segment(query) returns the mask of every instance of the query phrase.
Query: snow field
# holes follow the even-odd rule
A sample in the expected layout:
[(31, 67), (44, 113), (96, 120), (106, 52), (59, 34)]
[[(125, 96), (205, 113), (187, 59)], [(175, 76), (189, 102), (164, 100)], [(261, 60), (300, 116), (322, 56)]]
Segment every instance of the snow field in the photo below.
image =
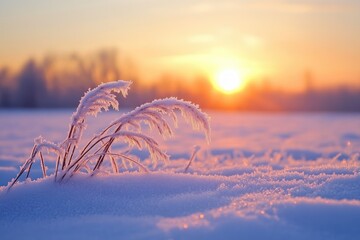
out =
[[(5, 112), (0, 112), (0, 120), (2, 128), (0, 132), (0, 181), (3, 186), (0, 190), (0, 239), (19, 239), (25, 237), (29, 239), (117, 239), (121, 238), (132, 239), (360, 239), (360, 166), (359, 161), (360, 139), (360, 114), (262, 114), (208, 113), (212, 118), (212, 141), (210, 145), (203, 144), (203, 136), (184, 127), (174, 133), (176, 137), (162, 142), (171, 157), (170, 162), (153, 169), (147, 153), (139, 151), (135, 152), (153, 172), (146, 174), (137, 172), (135, 167), (116, 175), (101, 173), (94, 177), (79, 175), (65, 183), (55, 183), (53, 177), (19, 183), (8, 193), (4, 187), (16, 174), (20, 166), (31, 151), (32, 139), (40, 134), (55, 141), (61, 140), (67, 128), (69, 112)], [(201, 149), (187, 173), (183, 173), (194, 145), (201, 145)], [(109, 113), (100, 119), (92, 119), (95, 131), (112, 119), (114, 113)], [(47, 162), (49, 174), (53, 171), (54, 162)], [(33, 179), (42, 175), (38, 164)]]

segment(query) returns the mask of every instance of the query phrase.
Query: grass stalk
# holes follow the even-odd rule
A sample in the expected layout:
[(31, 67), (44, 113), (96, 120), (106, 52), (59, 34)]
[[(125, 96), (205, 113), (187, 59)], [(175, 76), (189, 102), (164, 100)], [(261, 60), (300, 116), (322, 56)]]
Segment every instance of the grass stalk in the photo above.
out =
[(42, 169), (43, 177), (47, 177), (46, 173), (46, 169), (43, 156), (41, 152), (39, 152), (40, 157), (41, 169)]

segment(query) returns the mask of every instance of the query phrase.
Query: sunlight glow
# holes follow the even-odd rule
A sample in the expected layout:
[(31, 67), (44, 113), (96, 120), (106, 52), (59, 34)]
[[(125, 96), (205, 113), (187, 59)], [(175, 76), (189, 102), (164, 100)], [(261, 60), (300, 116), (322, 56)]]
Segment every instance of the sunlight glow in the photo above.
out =
[(231, 94), (239, 91), (243, 89), (245, 85), (245, 81), (243, 76), (238, 70), (234, 69), (224, 69), (222, 70), (221, 70), (217, 73), (213, 82), (214, 87), (218, 90), (226, 94)]

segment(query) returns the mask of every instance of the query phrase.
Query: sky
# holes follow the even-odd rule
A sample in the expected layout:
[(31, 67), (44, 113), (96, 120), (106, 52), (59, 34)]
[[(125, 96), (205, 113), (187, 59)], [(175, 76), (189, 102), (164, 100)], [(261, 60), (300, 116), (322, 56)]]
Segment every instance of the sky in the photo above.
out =
[(0, 0), (0, 66), (18, 67), (29, 57), (39, 58), (49, 53), (61, 54), (74, 52), (85, 53), (104, 48), (115, 48), (132, 58), (137, 65), (142, 77), (150, 80), (165, 73), (173, 73), (188, 77), (202, 74), (213, 79), (220, 72), (236, 70), (241, 77), (247, 81), (270, 80), (272, 84), (286, 88), (294, 88), (301, 87), (305, 73), (309, 71), (319, 86), (360, 85), (360, 0), (271, 0), (205, 1), (183, 0), (179, 1), (157, 0), (125, 0), (121, 1), (109, 0), (31, 0)]

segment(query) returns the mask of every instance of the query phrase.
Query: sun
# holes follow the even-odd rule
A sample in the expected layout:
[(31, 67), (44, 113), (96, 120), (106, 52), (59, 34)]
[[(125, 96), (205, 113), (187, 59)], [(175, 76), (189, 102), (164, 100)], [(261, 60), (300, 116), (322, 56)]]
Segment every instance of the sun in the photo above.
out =
[(244, 78), (238, 70), (234, 69), (223, 69), (218, 72), (215, 77), (213, 83), (214, 87), (218, 90), (226, 94), (231, 94), (239, 91), (243, 89), (245, 85), (245, 81)]

